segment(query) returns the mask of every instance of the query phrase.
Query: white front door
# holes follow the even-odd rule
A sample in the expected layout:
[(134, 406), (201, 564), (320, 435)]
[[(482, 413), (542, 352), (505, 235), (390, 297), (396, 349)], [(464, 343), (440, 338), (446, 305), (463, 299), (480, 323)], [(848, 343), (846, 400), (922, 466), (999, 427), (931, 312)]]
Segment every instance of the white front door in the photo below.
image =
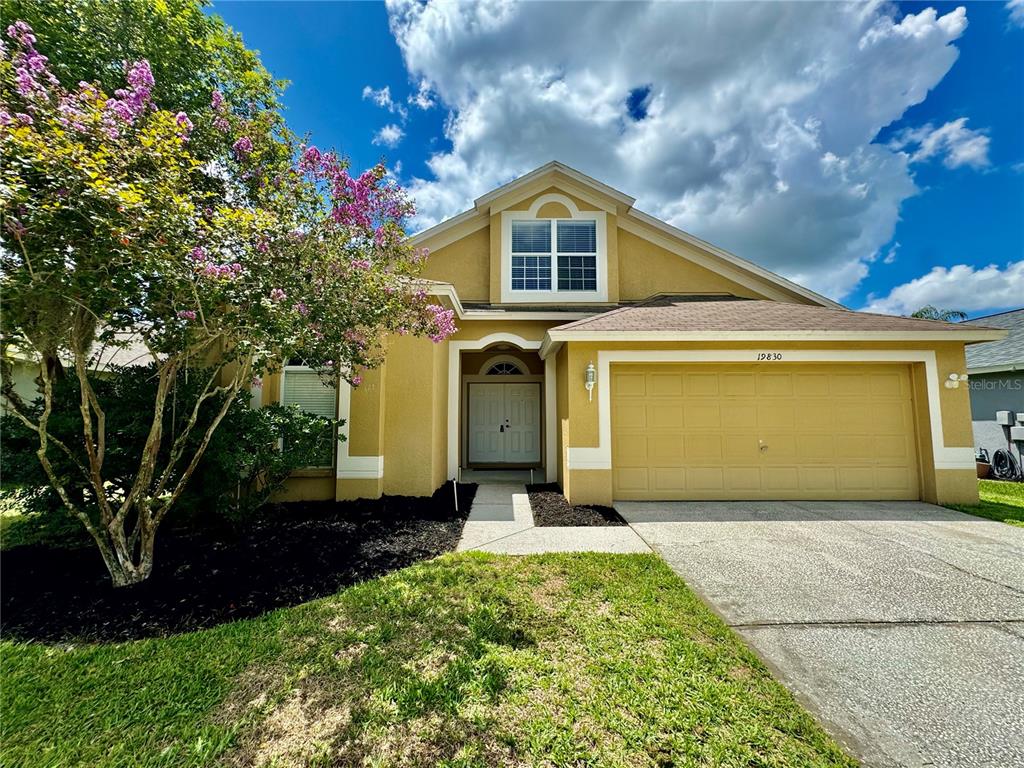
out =
[(470, 463), (501, 463), (534, 464), (540, 462), (540, 383), (469, 383), (469, 436), (468, 459)]

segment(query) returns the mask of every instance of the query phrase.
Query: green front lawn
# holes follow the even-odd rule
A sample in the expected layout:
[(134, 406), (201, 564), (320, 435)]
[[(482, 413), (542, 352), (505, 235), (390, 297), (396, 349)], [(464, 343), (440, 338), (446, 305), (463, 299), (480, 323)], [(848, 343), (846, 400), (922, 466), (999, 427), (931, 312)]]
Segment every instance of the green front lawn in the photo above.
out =
[(329, 598), (201, 632), (115, 645), (50, 646), (4, 642), (0, 647), (2, 698), (0, 764), (14, 766), (366, 765), (371, 766), (850, 766), (854, 764), (736, 636), (654, 555), (556, 555), (516, 558), (471, 553), (445, 556), (345, 590)]
[(1017, 483), (993, 480), (979, 480), (979, 488), (980, 504), (971, 506), (963, 505), (947, 505), (951, 508), (970, 514), (1024, 527), (1024, 483)]

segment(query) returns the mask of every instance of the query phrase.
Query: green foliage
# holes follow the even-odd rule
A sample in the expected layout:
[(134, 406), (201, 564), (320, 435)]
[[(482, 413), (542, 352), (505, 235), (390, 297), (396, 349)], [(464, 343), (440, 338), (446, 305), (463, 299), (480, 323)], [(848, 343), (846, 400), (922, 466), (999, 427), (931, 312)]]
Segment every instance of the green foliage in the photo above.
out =
[(927, 305), (910, 314), (912, 318), (935, 320), (947, 322), (960, 322), (966, 320), (968, 317), (967, 313), (959, 310), (945, 309), (939, 309), (931, 305)]
[(50, 50), (51, 68), (62, 83), (94, 82), (108, 94), (123, 86), (124, 73), (121, 63), (148, 60), (154, 76), (153, 101), (158, 107), (174, 112), (184, 110), (198, 124), (192, 138), (192, 150), (204, 156), (224, 147), (225, 135), (212, 129), (211, 120), (197, 121), (195, 117), (209, 111), (211, 91), (219, 90), (232, 108), (252, 112), (277, 112), (283, 82), (274, 80), (262, 65), (256, 52), (246, 48), (241, 38), (216, 15), (204, 11), (210, 3), (193, 0), (0, 0), (0, 18), (5, 26), (18, 19), (26, 21)]
[[(181, 1), (62, 4), (28, 2), (54, 38), (39, 37), (30, 25), (9, 15), (20, 9), (9, 0), (5, 45), (0, 51), (0, 196), (0, 368), (3, 396), (38, 440), (38, 455), (49, 482), (94, 538), (116, 584), (136, 583), (150, 575), (155, 530), (180, 497), (231, 404), (255, 377), (278, 368), (281, 360), (299, 355), (327, 381), (361, 381), (360, 369), (381, 363), (383, 335), (412, 333), (440, 341), (455, 331), (452, 312), (434, 303), (415, 281), (425, 253), (408, 245), (403, 222), (415, 211), (410, 200), (382, 165), (353, 177), (339, 155), (296, 144), (276, 112), (273, 87), (252, 53), (195, 5)], [(108, 439), (106, 384), (99, 381), (97, 348), (124, 349), (142, 346), (154, 362), (156, 388), (134, 424), (145, 441)], [(196, 407), (170, 430), (160, 428), (178, 384), (197, 361), (215, 367), (195, 398)], [(70, 443), (56, 436), (72, 413), (55, 413), (51, 393), (68, 364), (78, 379), (80, 428)], [(10, 357), (38, 360), (44, 407), (33, 412), (13, 390)], [(161, 86), (150, 61), (122, 56), (150, 53), (169, 79)], [(91, 31), (99, 35), (96, 50), (82, 48)]]
[(60, 647), (10, 643), (0, 646), (4, 718), (0, 722), (0, 764), (87, 765), (105, 768), (240, 765), (492, 766), (497, 765), (605, 766), (856, 766), (749, 649), (657, 556), (588, 554), (509, 557), (467, 553), (432, 560), (344, 590), (336, 596), (206, 631), (125, 644)]
[[(336, 423), (293, 407), (274, 405), (259, 409), (251, 408), (248, 391), (233, 400), (179, 501), (178, 519), (218, 516), (243, 521), (250, 512), (264, 503), (295, 469), (331, 463)], [(92, 385), (106, 407), (108, 449), (105, 462), (108, 496), (121, 500), (132, 485), (151, 424), (138, 416), (151, 410), (157, 386), (156, 365), (114, 369)], [(53, 518), (69, 518), (36, 457), (38, 436), (10, 413), (0, 416), (0, 429), (4, 436), (1, 457), (5, 482), (36, 491), (12, 491), (7, 502), (37, 513), (36, 527), (54, 527)], [(92, 490), (89, 480), (76, 471), (74, 461), (86, 463), (85, 449), (81, 445), (80, 387), (77, 378), (61, 377), (56, 383), (50, 433), (73, 449), (75, 457), (55, 453), (52, 465), (71, 496), (98, 521), (96, 506), (89, 503)], [(161, 429), (173, 438), (183, 429), (211, 371), (195, 368), (176, 380)], [(225, 396), (220, 395), (212, 401), (185, 442), (185, 452), (194, 451)], [(44, 403), (41, 398), (34, 401), (26, 415), (37, 420)], [(168, 464), (171, 442), (162, 443), (157, 463)]]

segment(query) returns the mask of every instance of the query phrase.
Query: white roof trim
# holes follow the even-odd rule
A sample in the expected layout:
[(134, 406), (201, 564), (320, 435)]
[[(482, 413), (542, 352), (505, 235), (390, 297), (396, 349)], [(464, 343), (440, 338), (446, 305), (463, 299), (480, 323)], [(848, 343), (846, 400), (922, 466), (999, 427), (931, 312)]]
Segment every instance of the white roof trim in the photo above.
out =
[(635, 203), (635, 199), (585, 174), (557, 161), (552, 161), (477, 198), (474, 203), (476, 209), (481, 210), (489, 206), (492, 201), (531, 183), (535, 180), (549, 173), (559, 172), (586, 187), (592, 188), (617, 201), (628, 209)]
[(455, 289), (454, 285), (447, 283), (429, 283), (424, 286), (424, 289), (428, 295), (446, 297), (451, 301), (457, 317), (461, 319), (465, 317), (465, 311)]
[(522, 311), (495, 309), (480, 310), (476, 309), (465, 310), (463, 319), (470, 320), (542, 320), (546, 321), (561, 320), (566, 321), (589, 318), (599, 313), (596, 312), (546, 311), (542, 310), (534, 311)]
[(754, 341), (762, 342), (821, 341), (927, 341), (937, 342), (952, 341), (987, 341), (1003, 338), (996, 330), (908, 331), (899, 330), (885, 331), (816, 330), (800, 331), (765, 330), (761, 331), (686, 331), (664, 330), (642, 331), (628, 330), (608, 331), (594, 330), (563, 330), (551, 329), (546, 336), (553, 341)]
[(977, 367), (968, 367), (967, 370), (968, 375), (976, 375), (994, 373), (1024, 371), (1024, 362), (1020, 363), (1016, 363)]
[(470, 209), (445, 220), (410, 237), (407, 241), (414, 246), (418, 246), (427, 240), (433, 239), (465, 223), (470, 222), (477, 218), (476, 225), (469, 231), (458, 237), (441, 238), (433, 247), (439, 249), (462, 237), (478, 230), (489, 224), (489, 218), (475, 209)]
[(569, 321), (583, 319), (594, 316), (603, 310), (583, 311), (533, 311), (490, 309), (466, 309), (462, 304), (452, 283), (433, 282), (421, 284), (428, 295), (448, 298), (451, 302), (457, 317), (461, 320), (494, 320), (517, 321), (523, 320), (558, 321)]

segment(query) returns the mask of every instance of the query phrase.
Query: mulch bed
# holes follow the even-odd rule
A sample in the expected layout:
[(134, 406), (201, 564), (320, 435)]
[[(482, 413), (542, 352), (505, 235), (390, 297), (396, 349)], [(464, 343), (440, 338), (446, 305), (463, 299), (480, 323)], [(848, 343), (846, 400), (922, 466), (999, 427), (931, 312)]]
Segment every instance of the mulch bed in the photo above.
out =
[(185, 632), (261, 614), (335, 593), (342, 588), (453, 550), (459, 539), (477, 486), (459, 483), (459, 512), (454, 512), (451, 485), (446, 483), (432, 498), (397, 497), (349, 502), (309, 502), (273, 505), (239, 530), (162, 531), (156, 541), (156, 563), (152, 577), (140, 585), (115, 590), (95, 548), (59, 549), (41, 546), (14, 547), (0, 555), (2, 598), (0, 632), (8, 639), (51, 641), (120, 641)]
[(527, 484), (527, 489), (535, 525), (540, 527), (551, 526), (622, 526), (627, 524), (614, 508), (600, 505), (569, 505), (561, 489), (555, 482), (545, 484)]

